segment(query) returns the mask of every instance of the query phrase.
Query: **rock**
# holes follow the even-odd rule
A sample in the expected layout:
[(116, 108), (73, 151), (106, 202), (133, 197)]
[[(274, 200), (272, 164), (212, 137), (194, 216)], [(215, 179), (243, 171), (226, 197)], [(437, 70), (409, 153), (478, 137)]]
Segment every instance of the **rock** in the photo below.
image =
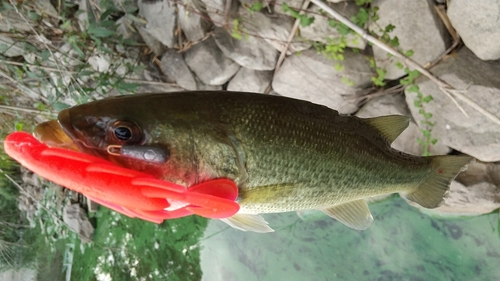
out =
[[(470, 116), (465, 116), (444, 93), (440, 91), (435, 83), (421, 76), (415, 81), (424, 95), (431, 95), (435, 100), (423, 105), (426, 111), (434, 114), (431, 120), (436, 123), (432, 130), (433, 135), (441, 143), (485, 162), (493, 162), (500, 161), (500, 126), (459, 100), (458, 101)], [(432, 73), (457, 89), (466, 89), (469, 83), (474, 83), (463, 94), (494, 115), (500, 117), (500, 68), (500, 64), (481, 61), (469, 50), (464, 47), (457, 53), (456, 58), (449, 58), (434, 68)], [(418, 109), (413, 105), (417, 94), (406, 91), (406, 101), (416, 122), (420, 124), (423, 118)]]
[(226, 57), (217, 46), (212, 36), (206, 40), (191, 47), (185, 54), (185, 62), (204, 84), (211, 85), (221, 85), (227, 82), (239, 70), (240, 66), (232, 60)]
[[(406, 2), (395, 0), (374, 0), (371, 5), (379, 7), (378, 15), (380, 17), (378, 21), (369, 23), (369, 31), (381, 35), (380, 27), (383, 29), (390, 24), (394, 25), (395, 29), (388, 34), (392, 37), (397, 36), (399, 40), (399, 49), (405, 52), (411, 50), (415, 53), (411, 58), (422, 65), (434, 60), (446, 50), (446, 44), (448, 37), (445, 26), (436, 14), (429, 0), (418, 0)], [(388, 57), (387, 53), (378, 47), (373, 45), (373, 51), (377, 66), (387, 71), (386, 76), (387, 79), (396, 79), (406, 74), (403, 69), (399, 69), (396, 65), (397, 59), (393, 57)]]
[(264, 93), (264, 92), (270, 84), (272, 79), (273, 73), (272, 71), (260, 71), (252, 70), (242, 67), (238, 72), (231, 80), (228, 85), (227, 90), (232, 91), (251, 92), (260, 93)]
[(25, 52), (23, 47), (23, 43), (19, 41), (16, 42), (11, 38), (7, 36), (0, 34), (0, 53), (5, 56), (10, 57), (22, 56)]
[[(310, 101), (318, 104), (322, 104), (337, 110), (342, 113), (354, 113), (358, 108), (357, 104), (349, 99), (355, 97), (356, 91), (366, 87), (371, 84), (371, 79), (373, 72), (367, 60), (347, 49), (344, 54), (345, 59), (341, 64), (346, 68), (342, 71), (339, 71), (334, 67), (335, 61), (329, 59), (315, 50), (310, 49), (299, 54), (294, 54), (286, 59), (280, 70), (275, 76), (272, 84), (273, 88), (279, 95), (291, 97)], [(347, 85), (346, 81), (353, 82), (352, 86)]]
[(161, 68), (164, 73), (172, 79), (180, 86), (185, 89), (190, 90), (196, 90), (197, 88), (196, 82), (189, 68), (185, 62), (183, 56), (174, 49), (168, 49), (163, 55), (161, 61)]
[(196, 76), (195, 75), (195, 79), (197, 86), (197, 90), (204, 91), (219, 91), (223, 89), (222, 85), (209, 85), (205, 84)]
[[(242, 6), (239, 10), (241, 18), (241, 29), (243, 34), (256, 37), (262, 39), (275, 48), (279, 53), (286, 46), (291, 29), (292, 30), (294, 19), (286, 15), (274, 14), (270, 14), (266, 12), (251, 12)], [(295, 37), (292, 41), (288, 48), (288, 54), (309, 49), (312, 45), (312, 43), (306, 41), (301, 38)]]
[(27, 24), (25, 20), (14, 10), (5, 10), (1, 12), (2, 17), (0, 19), (0, 31), (5, 32), (17, 31), (22, 33), (31, 31), (30, 26), (30, 25), (33, 26), (37, 24), (29, 20), (29, 24)]
[(147, 23), (144, 30), (147, 32), (164, 45), (170, 48), (174, 47), (176, 42), (174, 34), (177, 19), (176, 6), (174, 2), (167, 0), (139, 0), (138, 3), (139, 11), (139, 15), (146, 19)]
[(87, 215), (84, 210), (84, 209), (79, 206), (79, 204), (73, 204), (69, 205), (66, 205), (63, 210), (63, 220), (75, 233), (79, 234), (80, 238), (84, 243), (89, 242), (94, 230), (93, 226), (91, 224), (88, 219)]
[[(200, 15), (201, 14), (199, 11), (192, 7), (191, 2), (193, 1), (188, 1), (184, 4), (177, 4), (178, 11), (179, 21), (180, 26), (184, 34), (188, 40), (193, 42), (198, 41), (205, 37), (212, 24)], [(189, 7), (188, 9), (185, 7)]]
[[(309, 14), (315, 18), (312, 24), (305, 26), (300, 26), (300, 36), (304, 39), (312, 41), (318, 41), (326, 44), (339, 41), (342, 37), (336, 28), (330, 26), (329, 23), (330, 18), (323, 14), (318, 6), (314, 5), (307, 10), (311, 13)], [(334, 4), (329, 5), (336, 11), (348, 18), (356, 15), (360, 8), (353, 2), (348, 2), (350, 3)], [(366, 46), (366, 41), (358, 35), (350, 32), (345, 38), (347, 46), (353, 48), (364, 49)]]
[(244, 37), (240, 40), (235, 38), (225, 29), (221, 27), (217, 27), (214, 31), (214, 36), (216, 44), (224, 54), (227, 57), (231, 59), (243, 67), (255, 70), (270, 70), (274, 69), (277, 59), (278, 52), (264, 40), (253, 36)]
[(483, 60), (495, 60), (500, 59), (500, 23), (498, 16), (500, 13), (500, 0), (482, 0), (478, 1), (456, 0), (450, 1), (447, 12), (449, 19), (466, 46), (478, 57)]
[(163, 44), (153, 36), (149, 33), (147, 31), (143, 26), (138, 26), (137, 29), (139, 33), (143, 40), (149, 48), (150, 49), (154, 52), (156, 56), (161, 56), (165, 50), (165, 48)]
[[(407, 106), (403, 95), (385, 95), (368, 101), (356, 114), (357, 117), (368, 118), (389, 115), (401, 115), (410, 116), (411, 114)], [(414, 155), (422, 155), (423, 151), (421, 146), (417, 141), (418, 138), (422, 138), (422, 134), (416, 124), (411, 120), (408, 128), (402, 132), (400, 136), (393, 142), (391, 146), (396, 149)], [(438, 141), (437, 145), (431, 145), (429, 148), (430, 153), (434, 155), (442, 155), (450, 153), (450, 149)]]
[(122, 16), (121, 18), (116, 21), (117, 29), (117, 34), (121, 35), (124, 39), (130, 39), (136, 41), (140, 41), (140, 36), (133, 27), (134, 22), (128, 17), (126, 16)]
[[(500, 208), (500, 164), (476, 162), (468, 165), (469, 167), (466, 171), (459, 174), (456, 181), (452, 182), (449, 195), (441, 206), (429, 211), (441, 215), (476, 215), (487, 214)], [(411, 205), (423, 208), (414, 203), (411, 203)]]
[[(224, 26), (230, 23), (226, 23), (226, 15), (225, 17), (226, 11), (225, 13), (226, 7), (225, 8), (226, 3), (226, 0), (200, 0), (204, 5), (205, 11), (208, 15), (209, 16), (211, 21), (215, 26), (220, 27)], [(230, 10), (232, 11), (229, 11), (229, 18), (235, 18), (234, 15), (234, 10)], [(234, 7), (238, 5), (234, 5), (235, 0), (232, 3), (233, 8)]]

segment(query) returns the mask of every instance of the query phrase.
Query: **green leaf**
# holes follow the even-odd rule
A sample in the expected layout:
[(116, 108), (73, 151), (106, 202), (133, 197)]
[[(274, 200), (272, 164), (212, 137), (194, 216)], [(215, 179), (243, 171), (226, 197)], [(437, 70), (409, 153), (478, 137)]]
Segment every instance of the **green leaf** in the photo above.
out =
[(334, 66), (335, 70), (339, 71), (339, 72), (344, 70), (345, 68), (345, 66), (339, 63), (336, 63)]
[(101, 27), (94, 26), (90, 25), (87, 31), (88, 34), (95, 37), (100, 38), (104, 38), (112, 36), (116, 34), (117, 33), (113, 30), (108, 29)]
[(426, 95), (428, 96), (424, 97), (422, 101), (425, 103), (428, 103), (433, 100), (433, 97), (430, 95)]
[(60, 111), (67, 108), (71, 107), (71, 106), (67, 104), (62, 102), (56, 101), (56, 102), (52, 104), (53, 109), (57, 111)]
[(409, 57), (413, 56), (414, 52), (413, 50), (409, 50), (403, 54), (407, 57)]
[(397, 61), (399, 62), (395, 62), (397, 63), (395, 64), (398, 69), (403, 69), (404, 67), (404, 66), (401, 62)]
[(261, 1), (257, 2), (256, 2), (251, 5), (248, 9), (253, 12), (257, 12), (263, 9), (263, 2), (259, 2)]
[(300, 15), (300, 24), (302, 27), (306, 27), (310, 25), (314, 22), (315, 18), (313, 17), (308, 17), (305, 15)]
[(407, 89), (408, 92), (413, 92), (415, 93), (419, 91), (419, 87), (417, 85), (413, 84), (411, 84)]

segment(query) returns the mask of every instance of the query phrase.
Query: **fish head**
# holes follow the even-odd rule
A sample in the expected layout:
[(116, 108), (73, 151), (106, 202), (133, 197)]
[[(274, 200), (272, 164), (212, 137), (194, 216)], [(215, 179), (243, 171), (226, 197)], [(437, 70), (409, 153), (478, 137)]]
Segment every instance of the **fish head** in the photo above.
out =
[(194, 184), (198, 181), (198, 173), (192, 146), (192, 139), (189, 123), (172, 112), (146, 99), (143, 103), (139, 97), (127, 96), (106, 99), (77, 106), (63, 110), (59, 113), (57, 122), (51, 121), (38, 125), (35, 129), (34, 135), (41, 141), (51, 146), (73, 149), (108, 160), (124, 167), (148, 173), (165, 180), (187, 186)]

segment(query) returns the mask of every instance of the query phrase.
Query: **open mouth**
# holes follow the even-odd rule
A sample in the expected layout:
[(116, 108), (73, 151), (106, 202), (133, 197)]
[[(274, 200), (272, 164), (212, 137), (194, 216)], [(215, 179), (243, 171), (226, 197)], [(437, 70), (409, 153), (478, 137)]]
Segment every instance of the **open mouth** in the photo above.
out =
[(77, 146), (73, 141), (71, 137), (63, 130), (61, 126), (57, 120), (52, 120), (37, 125), (34, 130), (33, 134), (36, 139), (50, 147), (55, 147), (67, 149), (75, 151), (80, 151)]

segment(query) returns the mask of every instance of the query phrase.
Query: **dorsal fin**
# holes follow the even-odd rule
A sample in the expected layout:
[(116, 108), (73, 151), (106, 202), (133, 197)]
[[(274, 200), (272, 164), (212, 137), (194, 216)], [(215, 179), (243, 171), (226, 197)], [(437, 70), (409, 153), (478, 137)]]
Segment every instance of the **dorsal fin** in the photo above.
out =
[(391, 143), (408, 127), (409, 123), (409, 117), (401, 115), (390, 115), (386, 116), (382, 116), (373, 118), (362, 119), (366, 122), (381, 132), (384, 137), (386, 138), (389, 143)]
[(367, 204), (363, 198), (358, 200), (349, 202), (321, 210), (329, 216), (341, 222), (347, 226), (358, 230), (362, 230), (366, 229), (372, 224), (373, 218)]

